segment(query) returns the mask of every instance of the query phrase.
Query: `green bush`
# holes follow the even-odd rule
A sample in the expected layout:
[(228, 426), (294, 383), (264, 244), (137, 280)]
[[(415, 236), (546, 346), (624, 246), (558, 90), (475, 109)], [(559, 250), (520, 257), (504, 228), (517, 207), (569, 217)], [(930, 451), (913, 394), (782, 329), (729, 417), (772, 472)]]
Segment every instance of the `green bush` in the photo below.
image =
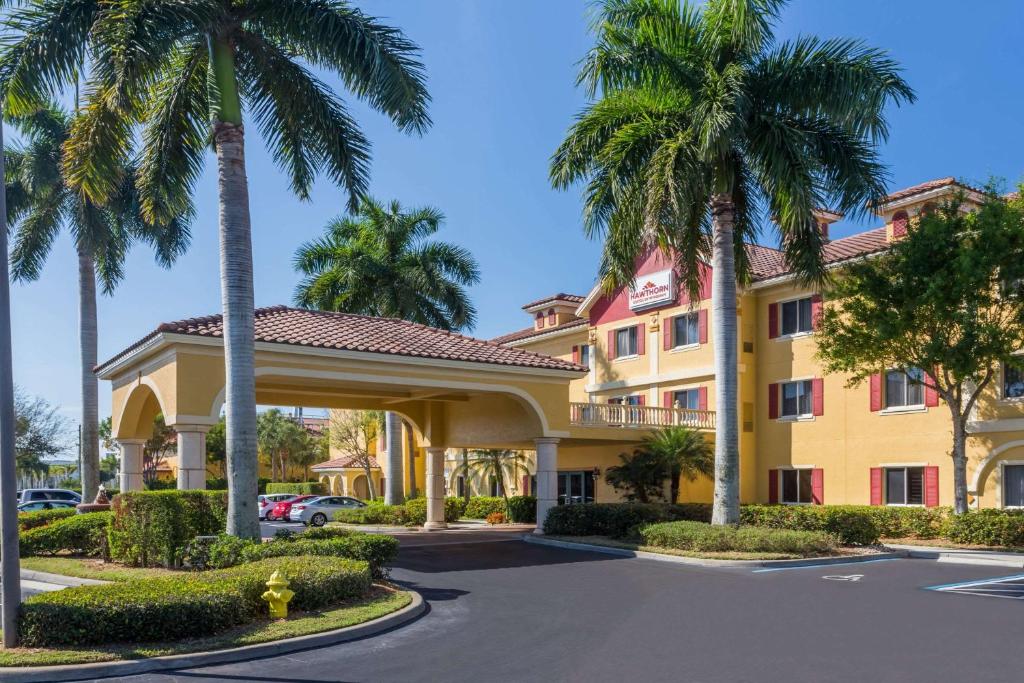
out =
[(266, 617), (268, 607), (260, 597), (266, 589), (265, 582), (275, 570), (286, 576), (294, 593), (288, 608), (297, 611), (314, 610), (366, 595), (372, 586), (369, 568), (365, 562), (334, 557), (280, 557), (229, 569), (125, 582), (75, 587), (34, 596), (22, 603), (19, 630), (21, 645), (28, 647), (72, 646), (169, 641), (207, 636)]
[(867, 506), (804, 506), (782, 505), (743, 505), (740, 511), (741, 524), (768, 528), (810, 531), (823, 531), (834, 535), (844, 544), (870, 545), (877, 543), (880, 536), (880, 530), (874, 516), (879, 508)]
[(677, 521), (651, 525), (641, 528), (639, 532), (644, 544), (659, 547), (698, 552), (730, 552), (781, 553), (803, 555), (818, 555), (834, 551), (838, 541), (832, 534), (819, 531), (800, 531), (742, 526), (714, 526), (703, 522)]
[(197, 536), (214, 535), (224, 532), (226, 527), (227, 491), (169, 490), (124, 493), (114, 499), (112, 507), (113, 516), (109, 533), (110, 554), (113, 559), (134, 566), (172, 566), (180, 561), (186, 545)]
[[(406, 501), (404, 505), (406, 522), (408, 524), (422, 525), (426, 523), (427, 517), (427, 500), (424, 498), (414, 498)], [(463, 502), (460, 498), (448, 497), (444, 499), (444, 514), (445, 522), (456, 522), (461, 516), (463, 508)]]
[(473, 496), (465, 507), (464, 516), (470, 519), (484, 519), (490, 514), (494, 512), (506, 513), (506, 505), (504, 497), (495, 497)]
[[(936, 538), (942, 535), (946, 519), (952, 512), (951, 507), (932, 507), (862, 506), (862, 509), (870, 511), (879, 529), (880, 537), (885, 538), (910, 538), (927, 539)], [(854, 507), (852, 506), (836, 506), (840, 507)]]
[(57, 520), (75, 516), (78, 511), (74, 508), (58, 508), (60, 509), (41, 510), (37, 511), (18, 513), (18, 525), (20, 531), (24, 531), (49, 524)]
[(399, 545), (397, 539), (392, 536), (332, 529), (330, 535), (309, 537), (307, 533), (286, 539), (277, 539), (267, 542), (249, 539), (242, 539), (224, 534), (212, 540), (190, 546), (190, 564), (197, 568), (209, 567), (217, 569), (235, 566), (272, 557), (309, 555), (314, 556), (332, 556), (368, 562), (373, 578), (385, 578), (388, 566), (397, 556)]
[(1024, 546), (1024, 511), (996, 509), (983, 509), (959, 515), (951, 515), (945, 523), (945, 532), (948, 539), (956, 543), (993, 546), (1018, 547)]
[(508, 505), (508, 520), (514, 523), (536, 523), (536, 498), (533, 496), (514, 496), (509, 498)]
[(268, 483), (265, 490), (266, 494), (272, 494), (287, 493), (299, 495), (325, 495), (326, 491), (323, 483), (316, 481), (311, 481), (307, 482), (275, 483)]
[(27, 556), (44, 554), (51, 555), (63, 552), (67, 552), (78, 555), (98, 556), (107, 557), (107, 531), (113, 515), (109, 512), (92, 512), (63, 518), (46, 525), (33, 528), (20, 533), (19, 546), (20, 556)]
[(150, 491), (175, 490), (177, 485), (176, 480), (172, 479), (155, 479), (144, 483), (145, 490)]
[(546, 534), (578, 536), (599, 535), (619, 538), (632, 535), (638, 526), (667, 521), (706, 521), (710, 519), (710, 505), (700, 504), (683, 504), (679, 505), (628, 503), (599, 503), (556, 506), (550, 510), (542, 528)]
[(335, 512), (334, 520), (342, 523), (376, 525), (393, 525), (400, 526), (408, 523), (408, 515), (405, 507), (401, 505), (387, 505), (377, 501), (372, 501), (365, 508), (343, 509)]
[(464, 517), (468, 504), (468, 500), (463, 497), (453, 497), (449, 499), (457, 502), (457, 506), (458, 515), (457, 519), (460, 519)]
[(347, 537), (357, 533), (362, 533), (341, 527), (324, 526), (322, 527), (310, 527), (300, 536), (304, 540), (316, 540), (334, 538)]
[(206, 480), (206, 484), (205, 488), (208, 490), (227, 490), (228, 486), (228, 482), (225, 478), (215, 477), (208, 477)]

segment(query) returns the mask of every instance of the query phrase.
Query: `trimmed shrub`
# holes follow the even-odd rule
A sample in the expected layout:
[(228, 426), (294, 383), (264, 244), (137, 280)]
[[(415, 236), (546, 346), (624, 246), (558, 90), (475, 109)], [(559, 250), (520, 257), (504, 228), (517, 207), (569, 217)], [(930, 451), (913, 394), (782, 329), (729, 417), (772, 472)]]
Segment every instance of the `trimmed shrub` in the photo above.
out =
[(665, 521), (706, 521), (710, 519), (710, 505), (698, 504), (668, 505), (664, 504), (614, 503), (564, 505), (551, 508), (543, 525), (544, 532), (548, 534), (577, 536), (600, 535), (619, 538), (633, 535), (637, 527)]
[(398, 526), (405, 525), (408, 521), (407, 509), (401, 505), (387, 505), (373, 500), (365, 508), (344, 509), (336, 511), (334, 515), (334, 521), (351, 524), (386, 525), (394, 525)]
[(374, 578), (385, 578), (388, 566), (397, 556), (399, 544), (397, 539), (391, 536), (353, 532), (345, 530), (332, 530), (332, 535), (307, 538), (307, 534), (297, 535), (290, 539), (276, 539), (265, 543), (258, 540), (239, 538), (224, 534), (214, 539), (199, 541), (190, 545), (190, 565), (196, 568), (208, 567), (216, 569), (231, 567), (272, 557), (309, 555), (314, 556), (330, 556), (366, 561)]
[(309, 527), (300, 537), (304, 540), (315, 540), (346, 537), (353, 535), (355, 533), (361, 533), (346, 528), (338, 527), (324, 526), (322, 527)]
[(110, 554), (113, 559), (134, 566), (172, 566), (181, 561), (185, 546), (197, 536), (222, 534), (226, 529), (227, 491), (169, 490), (167, 491), (129, 492), (115, 497), (112, 507), (113, 516), (109, 533)]
[(953, 512), (951, 507), (936, 507), (932, 508), (920, 507), (864, 506), (861, 508), (870, 511), (878, 527), (881, 538), (910, 538), (929, 539), (938, 537), (942, 535), (946, 519)]
[(266, 589), (265, 582), (275, 570), (288, 577), (294, 596), (288, 606), (295, 611), (314, 610), (366, 595), (372, 586), (369, 568), (365, 562), (331, 557), (285, 558), (281, 557), (224, 570), (101, 585), (80, 586), (33, 596), (22, 604), (19, 631), (21, 645), (28, 647), (76, 646), (117, 643), (169, 641), (207, 636), (265, 617), (268, 608), (260, 596)]
[(490, 497), (476, 496), (471, 498), (464, 511), (464, 517), (471, 519), (484, 519), (490, 514), (494, 512), (506, 513), (506, 508), (505, 499), (501, 497)]
[(113, 515), (111, 512), (92, 512), (63, 518), (46, 525), (37, 527), (21, 532), (19, 542), (20, 556), (27, 556), (43, 554), (53, 555), (62, 552), (69, 552), (76, 555), (107, 556), (107, 531)]
[(41, 510), (37, 511), (18, 513), (18, 522), (19, 530), (23, 531), (47, 525), (55, 521), (69, 517), (75, 516), (78, 511), (74, 508), (58, 508), (60, 509)]
[(834, 551), (838, 541), (830, 534), (818, 531), (800, 531), (742, 526), (715, 526), (702, 522), (678, 521), (651, 525), (641, 528), (639, 532), (644, 544), (659, 547), (698, 552), (744, 552), (781, 553), (803, 555), (817, 555)]
[[(427, 502), (426, 498), (415, 498), (406, 501), (404, 505), (406, 524), (422, 525), (426, 523), (427, 517)], [(444, 516), (445, 522), (456, 522), (461, 516), (463, 507), (461, 498), (447, 497), (444, 501)]]
[(468, 505), (468, 501), (462, 497), (452, 497), (446, 500), (455, 501), (454, 505), (457, 505), (457, 511), (458, 515), (455, 521), (464, 517)]
[(768, 528), (810, 531), (822, 531), (835, 535), (842, 544), (870, 545), (877, 543), (880, 536), (879, 527), (875, 520), (875, 508), (868, 506), (803, 506), (781, 505), (744, 505), (740, 511), (741, 524)]
[(310, 481), (308, 482), (274, 483), (267, 483), (265, 490), (266, 494), (275, 494), (286, 493), (300, 495), (326, 495), (325, 486), (320, 481)]
[(1024, 546), (1024, 511), (996, 509), (982, 509), (959, 515), (951, 515), (945, 523), (946, 537), (951, 541), (964, 544), (1015, 547)]
[(228, 482), (225, 478), (213, 477), (208, 477), (206, 480), (206, 484), (205, 488), (208, 490), (227, 490), (228, 486)]
[(514, 496), (509, 498), (507, 511), (509, 520), (514, 523), (536, 523), (536, 498), (533, 496)]

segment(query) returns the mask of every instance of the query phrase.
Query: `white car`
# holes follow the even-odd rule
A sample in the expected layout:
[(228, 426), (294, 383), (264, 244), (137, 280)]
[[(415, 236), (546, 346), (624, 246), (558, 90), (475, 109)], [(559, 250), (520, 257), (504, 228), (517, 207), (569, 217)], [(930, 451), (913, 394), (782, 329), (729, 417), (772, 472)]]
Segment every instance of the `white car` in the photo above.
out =
[(294, 504), (290, 507), (289, 522), (299, 522), (316, 527), (320, 527), (333, 518), (334, 513), (339, 510), (366, 507), (366, 503), (354, 498), (342, 496), (323, 496)]
[(276, 503), (295, 497), (295, 494), (283, 493), (276, 494), (258, 495), (258, 514), (261, 521), (267, 519), (267, 513), (273, 508)]

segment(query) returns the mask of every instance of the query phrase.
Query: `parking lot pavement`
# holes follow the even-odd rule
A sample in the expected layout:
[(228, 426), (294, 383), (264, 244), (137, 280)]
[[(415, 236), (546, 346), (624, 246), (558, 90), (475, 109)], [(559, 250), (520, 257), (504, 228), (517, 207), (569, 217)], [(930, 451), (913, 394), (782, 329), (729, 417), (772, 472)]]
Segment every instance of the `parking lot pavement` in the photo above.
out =
[(263, 538), (272, 538), (278, 529), (286, 529), (294, 533), (302, 533), (307, 527), (301, 523), (295, 523), (279, 521), (269, 522), (261, 521), (261, 534)]
[(694, 567), (532, 545), (517, 541), (484, 542), (476, 535), (453, 545), (441, 534), (422, 535), (439, 538), (437, 545), (403, 544), (392, 578), (424, 594), (431, 611), (410, 625), (365, 640), (249, 662), (129, 679), (132, 683), (235, 681), (320, 683), (330, 681), (621, 681), (780, 682), (784, 681), (906, 683), (965, 680), (979, 682), (1019, 680), (1024, 660), (1014, 623), (1020, 623), (1024, 604), (924, 589), (933, 586), (1012, 574), (997, 567), (947, 565), (929, 560), (901, 560), (770, 571)]

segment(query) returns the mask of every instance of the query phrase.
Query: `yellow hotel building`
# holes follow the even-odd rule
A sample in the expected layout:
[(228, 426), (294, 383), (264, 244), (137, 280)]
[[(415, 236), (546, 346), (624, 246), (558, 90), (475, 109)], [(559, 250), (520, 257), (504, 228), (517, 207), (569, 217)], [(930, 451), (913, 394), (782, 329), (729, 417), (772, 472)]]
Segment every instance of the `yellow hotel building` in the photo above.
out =
[[(845, 375), (824, 375), (815, 358), (814, 326), (818, 310), (829, 303), (817, 292), (801, 288), (784, 266), (782, 253), (766, 246), (748, 245), (754, 281), (738, 294), (741, 501), (804, 504), (950, 505), (953, 497), (950, 414), (934, 393), (906, 380), (902, 373), (880, 373), (857, 387), (848, 387)], [(533, 325), (493, 340), (500, 344), (574, 361), (590, 371), (570, 384), (573, 421), (635, 429), (639, 438), (650, 425), (674, 420), (706, 428), (712, 427), (715, 386), (709, 278), (699, 301), (689, 301), (673, 275), (670, 261), (655, 251), (637, 266), (636, 287), (604, 295), (598, 287), (585, 296), (557, 294), (523, 306)], [(1024, 506), (1024, 376), (1007, 368), (975, 410), (970, 430), (968, 479), (971, 504), (976, 507)], [(959, 191), (966, 192), (968, 205), (982, 200), (975, 190), (946, 177), (895, 192), (876, 210), (882, 226), (828, 243), (824, 255), (830, 268), (881, 253), (906, 232), (909, 219)], [(559, 460), (559, 500), (617, 501), (618, 495), (604, 483), (601, 473), (631, 446), (620, 444), (583, 449)], [(711, 481), (684, 484), (679, 497), (684, 501), (711, 501)], [(821, 211), (817, 216), (824, 234), (839, 215)]]

